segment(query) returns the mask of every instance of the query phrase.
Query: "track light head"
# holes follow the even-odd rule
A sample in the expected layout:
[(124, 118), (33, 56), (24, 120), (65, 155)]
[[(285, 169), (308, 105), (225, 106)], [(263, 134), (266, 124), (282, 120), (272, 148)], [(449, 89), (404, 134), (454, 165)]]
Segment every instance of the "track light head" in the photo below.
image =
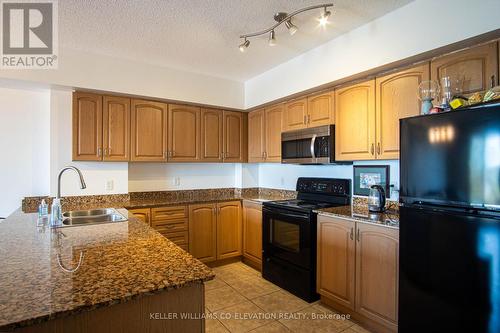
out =
[(285, 22), (286, 29), (287, 28), (290, 35), (294, 35), (298, 30), (298, 27), (294, 25), (291, 21), (291, 19), (290, 19)]
[(243, 43), (239, 45), (239, 49), (242, 53), (246, 51), (250, 44), (250, 41), (245, 38), (245, 39)]
[(273, 31), (272, 29), (269, 35), (269, 39), (268, 42), (269, 46), (274, 46), (276, 45), (276, 41), (274, 29)]
[(328, 22), (329, 17), (331, 16), (331, 12), (327, 10), (327, 9), (325, 6), (323, 14), (320, 16), (319, 21), (319, 22), (321, 26), (326, 26)]

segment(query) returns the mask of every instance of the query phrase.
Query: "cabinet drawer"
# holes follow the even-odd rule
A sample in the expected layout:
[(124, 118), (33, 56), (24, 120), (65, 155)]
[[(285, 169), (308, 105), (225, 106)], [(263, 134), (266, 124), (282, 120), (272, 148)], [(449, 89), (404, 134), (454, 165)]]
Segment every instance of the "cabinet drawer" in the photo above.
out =
[(186, 243), (184, 244), (176, 244), (185, 251), (188, 252), (188, 244)]
[(158, 230), (163, 236), (167, 238), (174, 243), (178, 245), (181, 245), (186, 244), (187, 246), (188, 240), (188, 231), (172, 232), (162, 231)]
[(153, 221), (152, 224), (153, 228), (160, 232), (170, 232), (183, 231), (187, 231), (188, 229), (188, 219), (181, 219), (177, 220), (171, 220), (157, 221)]
[(153, 225), (158, 220), (169, 220), (187, 218), (187, 206), (170, 206), (172, 207), (168, 207), (152, 208), (151, 210)]

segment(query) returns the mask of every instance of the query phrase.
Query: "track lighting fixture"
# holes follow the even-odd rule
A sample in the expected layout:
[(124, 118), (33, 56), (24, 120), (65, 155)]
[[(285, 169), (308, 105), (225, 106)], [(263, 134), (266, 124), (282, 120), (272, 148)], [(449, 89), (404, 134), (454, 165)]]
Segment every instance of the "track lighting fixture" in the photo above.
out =
[(269, 46), (274, 46), (276, 45), (276, 41), (275, 34), (274, 30), (272, 30), (269, 35), (269, 39), (268, 42)]
[(244, 39), (243, 43), (239, 45), (240, 52), (245, 52), (249, 46), (250, 42), (248, 38), (259, 36), (269, 33), (268, 43), (270, 47), (276, 45), (275, 29), (283, 23), (284, 23), (290, 35), (294, 35), (298, 31), (298, 27), (292, 23), (292, 18), (298, 14), (307, 11), (320, 8), (323, 8), (323, 12), (318, 20), (322, 26), (326, 26), (331, 13), (328, 9), (329, 7), (333, 7), (333, 3), (307, 7), (297, 10), (289, 14), (283, 12), (279, 12), (274, 15), (274, 19), (277, 23), (269, 28), (255, 33), (246, 34), (239, 37)]
[(250, 41), (245, 38), (244, 42), (243, 43), (239, 45), (239, 49), (242, 53), (246, 51), (246, 50), (250, 44)]

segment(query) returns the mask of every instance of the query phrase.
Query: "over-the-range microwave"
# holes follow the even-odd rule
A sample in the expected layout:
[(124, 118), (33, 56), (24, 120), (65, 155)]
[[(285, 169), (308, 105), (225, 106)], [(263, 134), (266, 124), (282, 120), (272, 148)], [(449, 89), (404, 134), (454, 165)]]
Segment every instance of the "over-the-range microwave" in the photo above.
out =
[[(337, 163), (335, 160), (335, 129), (334, 124), (285, 132), (281, 133), (282, 163), (297, 164), (328, 164)], [(340, 162), (343, 164), (352, 164), (352, 162)]]

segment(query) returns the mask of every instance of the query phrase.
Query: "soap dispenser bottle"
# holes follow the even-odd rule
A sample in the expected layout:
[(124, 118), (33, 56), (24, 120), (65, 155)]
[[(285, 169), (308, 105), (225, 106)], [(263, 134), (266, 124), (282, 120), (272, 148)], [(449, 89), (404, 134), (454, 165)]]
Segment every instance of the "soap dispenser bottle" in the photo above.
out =
[(54, 198), (52, 204), (51, 208), (50, 227), (54, 228), (58, 227), (62, 225), (62, 210), (60, 200), (59, 198)]

